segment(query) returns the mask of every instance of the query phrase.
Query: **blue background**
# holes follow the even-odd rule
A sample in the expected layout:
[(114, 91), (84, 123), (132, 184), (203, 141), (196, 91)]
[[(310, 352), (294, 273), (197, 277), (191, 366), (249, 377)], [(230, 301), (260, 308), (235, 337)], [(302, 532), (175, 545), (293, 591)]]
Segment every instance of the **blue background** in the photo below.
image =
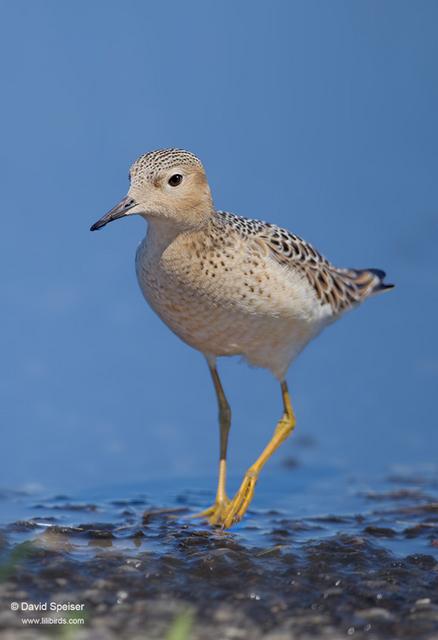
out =
[[(191, 149), (205, 162), (217, 207), (279, 223), (307, 239), (339, 266), (384, 268), (397, 288), (343, 318), (311, 344), (291, 369), (288, 377), (298, 417), (298, 433), (315, 439), (314, 460), (372, 474), (396, 465), (435, 463), (438, 443), (436, 408), (438, 369), (436, 330), (438, 303), (437, 231), (438, 209), (437, 152), (438, 147), (437, 2), (396, 0), (237, 2), (70, 1), (1, 1), (0, 58), (2, 81), (0, 171), (2, 177), (0, 413), (2, 426), (0, 484), (6, 486), (81, 487), (138, 482), (161, 476), (207, 476), (213, 488), (217, 456), (216, 403), (203, 357), (179, 341), (144, 304), (134, 273), (134, 252), (146, 229), (143, 220), (135, 218), (115, 223), (96, 235), (88, 227), (126, 193), (128, 168), (138, 155), (154, 148), (173, 146)], [(230, 459), (232, 471), (241, 474), (265, 444), (280, 413), (279, 388), (269, 374), (232, 361), (222, 361), (223, 381), (234, 411)], [(301, 451), (292, 438), (270, 467), (274, 470), (284, 456)]]

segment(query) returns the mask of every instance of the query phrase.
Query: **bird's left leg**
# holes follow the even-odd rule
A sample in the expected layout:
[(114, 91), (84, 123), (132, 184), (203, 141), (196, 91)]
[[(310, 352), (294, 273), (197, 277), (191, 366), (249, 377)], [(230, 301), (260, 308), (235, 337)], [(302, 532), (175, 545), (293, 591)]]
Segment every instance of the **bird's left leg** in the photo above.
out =
[(219, 477), (215, 503), (210, 507), (201, 512), (191, 516), (197, 518), (208, 518), (210, 524), (221, 524), (224, 512), (230, 503), (226, 493), (226, 461), (228, 442), (228, 437), (231, 424), (231, 410), (225, 395), (217, 369), (215, 362), (211, 361), (207, 359), (218, 402), (220, 435), (220, 448)]
[(293, 431), (296, 421), (291, 403), (286, 381), (282, 381), (281, 388), (284, 411), (283, 415), (276, 427), (273, 437), (254, 464), (248, 470), (238, 491), (228, 506), (220, 522), (225, 529), (242, 519), (253, 497), (256, 483), (259, 475), (264, 465), (271, 456)]

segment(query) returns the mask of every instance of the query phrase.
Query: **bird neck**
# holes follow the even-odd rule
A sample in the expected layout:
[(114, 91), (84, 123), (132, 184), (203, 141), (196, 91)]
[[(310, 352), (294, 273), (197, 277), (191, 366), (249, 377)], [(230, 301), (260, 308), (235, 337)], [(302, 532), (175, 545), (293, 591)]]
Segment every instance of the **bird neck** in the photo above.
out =
[(169, 218), (152, 216), (148, 217), (148, 228), (145, 240), (149, 250), (153, 252), (161, 255), (169, 245), (173, 243), (177, 237), (193, 232), (205, 226), (210, 220), (212, 213), (208, 212), (205, 216), (199, 217), (197, 223), (192, 225), (180, 224), (174, 219)]

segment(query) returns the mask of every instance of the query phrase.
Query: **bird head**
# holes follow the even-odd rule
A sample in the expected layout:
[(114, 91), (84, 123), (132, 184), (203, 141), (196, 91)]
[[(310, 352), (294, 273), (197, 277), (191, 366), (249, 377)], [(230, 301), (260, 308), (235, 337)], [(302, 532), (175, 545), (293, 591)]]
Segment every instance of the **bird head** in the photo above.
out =
[(165, 220), (181, 231), (199, 226), (210, 216), (213, 206), (210, 190), (204, 169), (199, 159), (192, 153), (177, 149), (164, 149), (150, 152), (139, 157), (132, 165), (129, 173), (130, 187), (126, 196), (114, 207), (91, 227), (92, 231), (99, 229), (114, 220), (131, 215), (139, 215), (149, 220), (156, 219)]

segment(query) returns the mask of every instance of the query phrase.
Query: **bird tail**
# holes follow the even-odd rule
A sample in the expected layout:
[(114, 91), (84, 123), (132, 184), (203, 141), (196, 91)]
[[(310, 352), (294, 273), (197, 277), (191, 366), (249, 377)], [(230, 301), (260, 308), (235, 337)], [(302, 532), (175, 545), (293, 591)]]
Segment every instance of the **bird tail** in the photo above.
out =
[(351, 269), (350, 271), (354, 274), (353, 277), (354, 283), (358, 289), (361, 298), (363, 299), (371, 295), (374, 295), (388, 290), (394, 288), (395, 285), (384, 282), (384, 278), (386, 277), (386, 273), (382, 270), (373, 268), (367, 269)]

